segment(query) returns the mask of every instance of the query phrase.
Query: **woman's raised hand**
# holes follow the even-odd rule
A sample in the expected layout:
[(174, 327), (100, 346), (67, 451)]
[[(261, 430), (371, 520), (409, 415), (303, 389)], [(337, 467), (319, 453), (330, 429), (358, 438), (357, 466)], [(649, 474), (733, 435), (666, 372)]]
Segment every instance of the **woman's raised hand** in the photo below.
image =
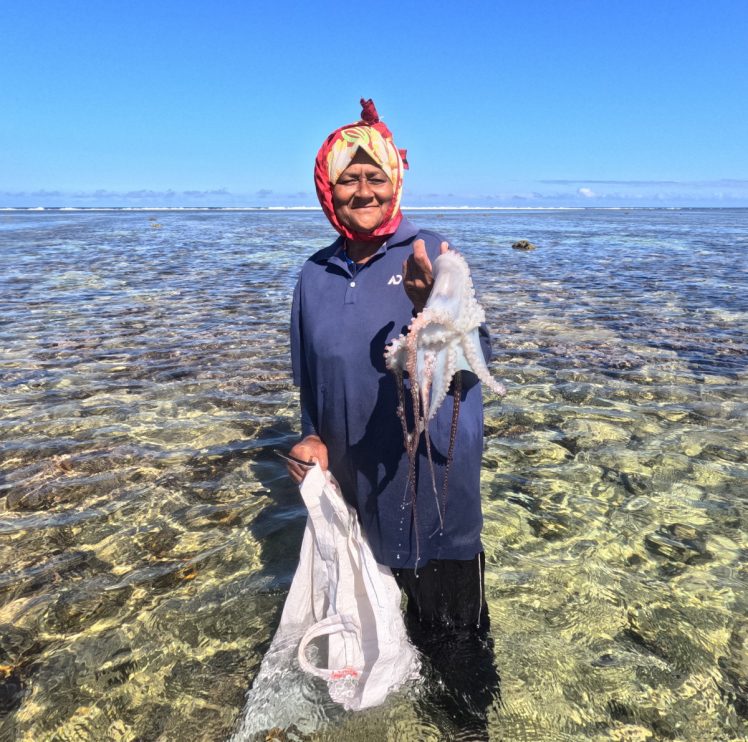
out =
[[(406, 293), (412, 302), (417, 313), (422, 311), (429, 297), (433, 283), (432, 265), (427, 253), (424, 240), (418, 239), (413, 242), (413, 252), (403, 264), (403, 283)], [(449, 244), (445, 241), (440, 244), (440, 254), (446, 253), (449, 248)]]
[[(327, 447), (317, 435), (310, 435), (295, 444), (289, 453), (289, 456), (311, 464), (318, 463), (323, 470), (328, 469), (328, 454)], [(308, 471), (308, 467), (296, 463), (292, 461), (287, 461), (287, 469), (289, 474), (296, 484), (300, 483)]]

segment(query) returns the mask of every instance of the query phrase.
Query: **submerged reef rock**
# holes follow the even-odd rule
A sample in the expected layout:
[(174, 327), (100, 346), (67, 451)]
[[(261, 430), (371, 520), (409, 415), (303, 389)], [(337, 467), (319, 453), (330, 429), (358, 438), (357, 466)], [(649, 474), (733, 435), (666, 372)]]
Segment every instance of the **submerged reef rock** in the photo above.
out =
[(689, 564), (710, 559), (712, 555), (707, 551), (705, 534), (700, 530), (688, 525), (676, 523), (666, 526), (662, 526), (652, 534), (646, 536), (644, 540), (645, 546), (649, 551), (663, 556), (672, 561)]
[(514, 242), (511, 247), (516, 250), (528, 251), (532, 250), (537, 249), (537, 246), (528, 240), (523, 239)]
[(733, 702), (737, 713), (744, 719), (748, 719), (748, 622), (744, 621), (733, 628), (729, 643), (729, 654), (725, 657), (720, 657), (719, 666), (725, 674), (730, 687)]
[(16, 668), (9, 666), (0, 666), (0, 714), (5, 715), (16, 709), (21, 703), (24, 692), (24, 686), (19, 672)]

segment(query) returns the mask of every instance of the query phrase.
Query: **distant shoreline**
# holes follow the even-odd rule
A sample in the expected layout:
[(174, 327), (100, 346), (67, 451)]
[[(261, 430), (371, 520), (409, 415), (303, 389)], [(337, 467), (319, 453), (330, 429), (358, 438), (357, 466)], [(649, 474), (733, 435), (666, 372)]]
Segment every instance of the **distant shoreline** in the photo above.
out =
[[(159, 206), (117, 206), (56, 207), (48, 206), (20, 207), (0, 207), (0, 213), (87, 212), (258, 212), (322, 212), (319, 206), (247, 206), (239, 207), (193, 206), (169, 207)], [(723, 211), (748, 210), (747, 206), (552, 206), (465, 206), (403, 206), (402, 210), (407, 212), (424, 211), (457, 211), (461, 212), (492, 211), (606, 211)]]

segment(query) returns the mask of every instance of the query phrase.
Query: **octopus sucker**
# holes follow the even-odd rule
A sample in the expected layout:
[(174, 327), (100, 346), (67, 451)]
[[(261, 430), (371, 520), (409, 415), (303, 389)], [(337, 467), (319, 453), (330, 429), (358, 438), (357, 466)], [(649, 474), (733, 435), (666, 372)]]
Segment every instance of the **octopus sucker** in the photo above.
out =
[[(485, 361), (479, 338), (479, 327), (485, 320), (485, 314), (476, 297), (467, 262), (460, 254), (450, 250), (437, 257), (433, 264), (434, 283), (426, 306), (412, 321), (406, 333), (393, 340), (385, 350), (386, 367), (396, 375), (398, 391), (398, 414), (401, 420), (405, 446), (409, 461), (409, 476), (417, 552), (419, 548), (416, 520), (416, 461), (421, 435), (424, 434), (440, 528), (444, 527), (449, 472), (454, 452), (462, 384), (461, 371), (473, 371), (480, 381), (497, 394), (504, 395), (506, 391), (503, 385), (492, 378)], [(449, 393), (453, 386), (453, 414), (442, 491), (440, 500), (437, 490), (428, 431), (428, 425)], [(412, 432), (408, 429), (403, 375), (406, 371), (409, 377), (414, 426)]]

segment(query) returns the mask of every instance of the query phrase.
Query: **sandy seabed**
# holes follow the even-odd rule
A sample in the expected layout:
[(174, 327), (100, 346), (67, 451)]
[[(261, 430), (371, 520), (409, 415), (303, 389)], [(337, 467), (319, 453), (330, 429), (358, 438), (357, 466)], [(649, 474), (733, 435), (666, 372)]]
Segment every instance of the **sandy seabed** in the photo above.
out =
[[(297, 434), (297, 396), (289, 377), (287, 319), (295, 276), (304, 258), (332, 239), (319, 213), (116, 213), (6, 214), (0, 222), (0, 434), (0, 740), (221, 740), (230, 735), (242, 713), (244, 697), (273, 633), (295, 565), (305, 518), (303, 505), (271, 449), (289, 447)], [(748, 210), (431, 213), (413, 219), (442, 233), (466, 255), (493, 335), (492, 373), (510, 389), (504, 401), (487, 394), (483, 488), (487, 591), (501, 692), (489, 714), (489, 735), (495, 740), (739, 740), (748, 737), (748, 610), (745, 529), (748, 512), (748, 387)], [(286, 739), (440, 740), (460, 731), (430, 706), (428, 682), (368, 712), (348, 715), (329, 708), (318, 685), (320, 712), (314, 733), (286, 729)], [(532, 253), (509, 249), (521, 237), (539, 245)]]

